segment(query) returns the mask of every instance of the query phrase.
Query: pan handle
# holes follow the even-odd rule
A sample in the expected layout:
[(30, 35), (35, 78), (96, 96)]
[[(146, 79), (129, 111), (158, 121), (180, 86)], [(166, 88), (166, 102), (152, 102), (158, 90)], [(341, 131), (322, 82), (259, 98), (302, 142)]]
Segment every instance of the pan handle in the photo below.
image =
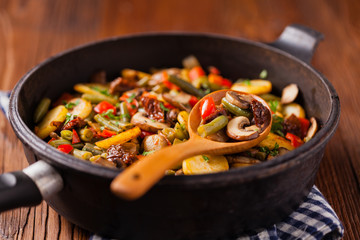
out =
[(7, 173), (0, 175), (0, 213), (7, 210), (25, 206), (32, 206), (40, 204), (43, 199), (48, 199), (49, 197), (63, 189), (63, 181), (60, 175), (52, 166), (45, 162), (40, 160), (21, 171)]
[(291, 54), (305, 62), (310, 64), (310, 63), (319, 41), (323, 40), (324, 38), (323, 34), (317, 31), (305, 26), (298, 24), (292, 24), (287, 26), (277, 40), (268, 44), (270, 45), (287, 52)]

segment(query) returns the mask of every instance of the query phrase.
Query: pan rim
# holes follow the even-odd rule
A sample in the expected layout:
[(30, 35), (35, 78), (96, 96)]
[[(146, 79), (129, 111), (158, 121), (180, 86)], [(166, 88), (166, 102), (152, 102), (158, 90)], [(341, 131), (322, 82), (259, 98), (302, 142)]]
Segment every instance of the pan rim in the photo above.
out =
[[(55, 60), (68, 54), (101, 44), (106, 44), (111, 42), (137, 38), (177, 36), (182, 37), (186, 36), (191, 37), (205, 37), (223, 40), (241, 42), (247, 44), (282, 55), (291, 61), (296, 62), (312, 73), (324, 84), (328, 91), (332, 100), (330, 113), (328, 118), (324, 125), (311, 141), (312, 144), (305, 144), (285, 155), (277, 158), (273, 160), (245, 168), (231, 169), (230, 171), (218, 173), (201, 175), (183, 176), (166, 176), (157, 184), (160, 186), (181, 186), (188, 185), (194, 187), (203, 187), (209, 183), (216, 183), (220, 185), (226, 184), (227, 185), (231, 182), (242, 182), (249, 181), (265, 174), (267, 170), (272, 169), (272, 175), (287, 168), (296, 165), (299, 159), (312, 153), (311, 150), (321, 147), (322, 144), (326, 144), (334, 133), (339, 122), (340, 114), (340, 103), (339, 98), (333, 86), (321, 73), (305, 62), (286, 52), (264, 43), (249, 40), (241, 38), (211, 33), (185, 32), (174, 31), (172, 32), (157, 32), (139, 33), (109, 38), (102, 40), (89, 43), (69, 49), (49, 58), (37, 65), (29, 71), (18, 81), (11, 94), (9, 108), (9, 115), (10, 121), (15, 133), (24, 145), (28, 147), (38, 156), (44, 160), (60, 168), (71, 169), (104, 178), (112, 179), (122, 171), (117, 169), (108, 168), (88, 162), (76, 159), (75, 157), (56, 151), (44, 141), (40, 139), (29, 129), (20, 116), (18, 106), (18, 96), (24, 84), (33, 73)], [(224, 181), (224, 178), (229, 179), (229, 181)]]

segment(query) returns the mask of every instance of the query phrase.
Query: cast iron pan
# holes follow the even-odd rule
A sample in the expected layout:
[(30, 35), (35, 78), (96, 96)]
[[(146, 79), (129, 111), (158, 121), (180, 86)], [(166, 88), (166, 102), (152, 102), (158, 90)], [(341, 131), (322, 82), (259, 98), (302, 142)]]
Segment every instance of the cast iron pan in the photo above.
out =
[[(235, 237), (249, 230), (270, 225), (282, 220), (298, 206), (312, 187), (326, 144), (335, 131), (339, 120), (340, 110), (339, 98), (329, 81), (313, 68), (309, 64), (317, 44), (323, 37), (320, 33), (299, 25), (292, 25), (287, 27), (277, 41), (267, 44), (236, 38), (211, 34), (189, 33), (159, 33), (141, 34), (110, 39), (76, 48), (58, 55), (38, 65), (24, 76), (13, 89), (10, 99), (8, 117), (16, 134), (23, 144), (26, 156), (31, 166), (22, 171), (0, 175), (0, 211), (23, 206), (30, 206), (38, 204), (44, 199), (60, 214), (72, 222), (92, 232), (109, 237), (123, 239), (221, 239)], [(131, 68), (147, 71), (152, 67), (168, 67), (179, 66), (183, 58), (193, 53), (205, 67), (211, 65), (218, 67), (226, 77), (235, 80), (240, 77), (256, 78), (262, 69), (266, 69), (277, 93), (289, 83), (297, 83), (301, 91), (300, 101), (307, 111), (307, 115), (315, 117), (321, 123), (321, 129), (312, 140), (293, 151), (274, 160), (246, 168), (215, 174), (191, 176), (166, 176), (143, 197), (135, 201), (125, 201), (114, 196), (109, 189), (109, 185), (120, 170), (106, 168), (83, 161), (57, 151), (36, 136), (33, 132), (32, 114), (41, 97), (48, 97), (54, 100), (64, 91), (70, 91), (75, 83), (88, 81), (89, 77), (97, 70), (102, 69), (106, 71), (110, 80), (119, 74), (120, 69)]]

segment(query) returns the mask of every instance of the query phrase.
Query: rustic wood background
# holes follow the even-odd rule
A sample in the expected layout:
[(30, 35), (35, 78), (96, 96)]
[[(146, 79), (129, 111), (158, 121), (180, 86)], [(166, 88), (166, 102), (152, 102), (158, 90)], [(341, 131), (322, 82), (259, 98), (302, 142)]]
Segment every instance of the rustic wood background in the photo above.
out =
[[(312, 63), (319, 70), (333, 83), (341, 99), (342, 115), (338, 130), (328, 145), (316, 183), (334, 209), (345, 226), (345, 239), (360, 239), (360, 196), (359, 192), (360, 164), (359, 136), (360, 132), (360, 98), (358, 94), (360, 70), (359, 64), (360, 56), (360, 0), (295, 0), (291, 1), (285, 0), (276, 1), (268, 0), (211, 0), (206, 1), (144, 0), (57, 0), (0, 0), (0, 90), (11, 90), (22, 75), (34, 66), (49, 57), (66, 49), (95, 40), (132, 33), (154, 31), (171, 31), (175, 30), (218, 33), (260, 41), (274, 41), (286, 25), (293, 23), (305, 24), (325, 34), (325, 41), (320, 44)], [(44, 203), (39, 206), (0, 213), (0, 239), (88, 239), (89, 233), (70, 223)], [(4, 116), (0, 114), (0, 172), (19, 170), (27, 166), (22, 147)]]

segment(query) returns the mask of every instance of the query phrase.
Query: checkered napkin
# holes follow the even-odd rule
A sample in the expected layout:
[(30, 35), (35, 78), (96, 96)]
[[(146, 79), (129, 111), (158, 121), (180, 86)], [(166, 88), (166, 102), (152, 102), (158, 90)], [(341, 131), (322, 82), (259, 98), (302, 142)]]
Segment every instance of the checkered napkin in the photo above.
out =
[[(288, 216), (285, 220), (266, 229), (260, 229), (252, 232), (245, 236), (240, 236), (235, 240), (292, 240), (296, 239), (317, 240), (324, 239), (329, 240), (342, 238), (344, 231), (343, 226), (334, 211), (316, 186), (314, 186), (308, 196), (298, 209)], [(89, 240), (105, 240), (105, 239), (93, 234)]]

